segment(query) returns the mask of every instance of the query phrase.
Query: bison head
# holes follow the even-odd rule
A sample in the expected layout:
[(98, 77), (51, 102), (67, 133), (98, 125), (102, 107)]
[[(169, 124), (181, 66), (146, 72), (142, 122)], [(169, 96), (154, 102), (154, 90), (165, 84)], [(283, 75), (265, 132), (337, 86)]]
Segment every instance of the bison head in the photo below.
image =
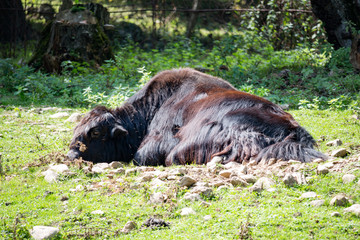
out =
[(123, 148), (126, 146), (126, 137), (128, 132), (123, 125), (120, 119), (117, 118), (114, 111), (103, 107), (97, 107), (88, 113), (76, 127), (74, 130), (74, 135), (70, 145), (70, 150), (67, 155), (70, 160), (74, 160), (76, 158), (81, 158), (87, 161), (98, 162), (127, 161), (128, 156), (123, 156), (130, 152)]

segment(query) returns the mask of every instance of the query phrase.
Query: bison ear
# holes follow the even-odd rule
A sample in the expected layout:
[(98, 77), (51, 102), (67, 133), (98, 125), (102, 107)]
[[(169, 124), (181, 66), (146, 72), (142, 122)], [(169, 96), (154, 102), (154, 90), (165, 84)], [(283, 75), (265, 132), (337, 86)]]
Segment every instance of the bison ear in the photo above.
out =
[(112, 130), (111, 133), (111, 137), (113, 138), (127, 135), (128, 133), (128, 132), (125, 128), (120, 125), (116, 124)]

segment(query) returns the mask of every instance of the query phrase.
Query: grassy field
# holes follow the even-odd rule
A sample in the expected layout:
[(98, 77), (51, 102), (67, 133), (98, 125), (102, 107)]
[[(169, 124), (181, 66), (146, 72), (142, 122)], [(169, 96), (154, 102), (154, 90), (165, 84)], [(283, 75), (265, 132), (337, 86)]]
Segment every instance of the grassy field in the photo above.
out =
[[(319, 144), (319, 150), (329, 153), (336, 148), (325, 146), (325, 142), (339, 138), (351, 153), (346, 159), (350, 162), (340, 171), (322, 175), (316, 175), (316, 163), (308, 164), (302, 171), (309, 179), (307, 184), (290, 187), (285, 186), (280, 177), (270, 176), (277, 182), (273, 190), (256, 193), (249, 191), (250, 187), (232, 188), (213, 187), (213, 197), (203, 199), (208, 205), (199, 200), (194, 202), (183, 200), (185, 194), (189, 189), (177, 187), (176, 180), (167, 180), (168, 187), (164, 190), (169, 199), (162, 204), (153, 204), (148, 201), (153, 192), (149, 182), (139, 183), (140, 172), (133, 175), (117, 175), (112, 181), (107, 174), (87, 174), (74, 165), (69, 165), (73, 175), (61, 175), (57, 183), (47, 183), (41, 173), (50, 165), (62, 160), (67, 150), (75, 123), (65, 122), (66, 118), (49, 118), (56, 112), (86, 112), (86, 109), (62, 109), (16, 108), (0, 108), (0, 151), (2, 155), (2, 167), (0, 191), (0, 234), (2, 239), (30, 239), (29, 230), (34, 226), (40, 225), (53, 226), (60, 228), (59, 239), (80, 239), (85, 230), (89, 231), (87, 238), (92, 239), (261, 239), (358, 239), (360, 234), (360, 218), (343, 212), (345, 207), (332, 206), (328, 203), (338, 193), (343, 193), (354, 203), (360, 203), (360, 186), (357, 182), (360, 176), (359, 142), (360, 134), (360, 121), (356, 119), (352, 111), (308, 110), (295, 110), (290, 113), (317, 139), (323, 139)], [(170, 227), (153, 229), (140, 226), (150, 217), (156, 217), (170, 223)], [(301, 193), (312, 191), (317, 193), (316, 199), (326, 200), (322, 207), (314, 207), (309, 204), (312, 199), (300, 199)], [(138, 228), (128, 234), (118, 233), (128, 221), (135, 221)], [(341, 179), (344, 174), (349, 172), (356, 176), (356, 181), (344, 185)], [(197, 214), (182, 217), (180, 213), (183, 207), (191, 207)], [(91, 191), (85, 186), (108, 181), (112, 183)], [(91, 214), (95, 210), (102, 210), (104, 214)], [(338, 212), (342, 215), (338, 217), (330, 216), (334, 212)], [(187, 171), (198, 166), (185, 166)], [(169, 171), (163, 167), (156, 167), (160, 171)], [(211, 216), (207, 221), (203, 218), (207, 215)], [(129, 165), (124, 168), (129, 169), (135, 166)]]

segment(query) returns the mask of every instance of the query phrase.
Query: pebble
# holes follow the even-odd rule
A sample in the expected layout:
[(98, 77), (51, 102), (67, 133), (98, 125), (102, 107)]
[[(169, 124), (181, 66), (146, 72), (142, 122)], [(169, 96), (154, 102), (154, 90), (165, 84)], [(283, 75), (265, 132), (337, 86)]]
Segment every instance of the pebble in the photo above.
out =
[(202, 218), (206, 221), (208, 221), (212, 219), (212, 216), (211, 215), (207, 215)]
[(344, 212), (347, 212), (352, 213), (357, 216), (360, 217), (360, 204), (355, 204), (349, 207), (344, 209)]
[(67, 165), (63, 164), (57, 164), (59, 165), (55, 165), (49, 166), (49, 169), (58, 173), (63, 173), (67, 171), (69, 171), (69, 169)]
[(46, 180), (48, 183), (52, 183), (57, 181), (59, 176), (59, 173), (58, 173), (54, 171), (49, 169), (50, 170), (48, 170), (44, 172), (41, 173), (44, 175), (45, 182)]
[(69, 113), (65, 112), (59, 112), (54, 114), (49, 116), (51, 118), (56, 119), (60, 118), (69, 117)]
[(64, 122), (70, 122), (74, 123), (76, 122), (80, 122), (81, 118), (82, 120), (83, 114), (79, 113), (74, 113), (70, 115), (70, 117)]
[(96, 215), (104, 215), (104, 211), (100, 210), (94, 210), (96, 211), (92, 211), (91, 214)]
[(320, 175), (325, 175), (329, 173), (329, 170), (327, 166), (323, 165), (318, 165), (317, 170), (317, 174)]
[(107, 163), (98, 163), (94, 165), (93, 164), (92, 171), (92, 172), (100, 174), (105, 172), (108, 169), (110, 169), (110, 165)]
[(349, 155), (349, 150), (348, 152), (346, 148), (342, 148), (340, 149), (339, 149), (332, 151), (331, 156), (334, 157), (345, 157), (348, 153)]
[(315, 207), (319, 207), (324, 205), (325, 204), (325, 200), (314, 200), (310, 202), (310, 205)]
[(330, 204), (332, 206), (347, 206), (345, 205), (349, 204), (349, 199), (343, 194), (339, 194), (337, 195), (333, 198), (331, 199)]
[(303, 193), (300, 197), (300, 199), (304, 199), (313, 198), (317, 197), (317, 194), (314, 192), (307, 192)]
[(340, 146), (343, 144), (341, 140), (339, 139), (337, 139), (326, 143), (326, 146), (337, 146), (335, 147)]
[(343, 183), (345, 183), (345, 184), (353, 182), (355, 180), (356, 176), (352, 174), (345, 174), (342, 178)]
[(213, 196), (213, 192), (212, 188), (203, 186), (199, 186), (197, 187), (193, 187), (195, 188), (191, 189), (191, 193), (197, 193), (204, 196), (209, 198)]
[(121, 231), (123, 233), (127, 234), (133, 230), (137, 228), (137, 224), (133, 221), (128, 221), (125, 225)]
[(164, 203), (165, 199), (164, 195), (160, 192), (157, 192), (150, 195), (150, 203), (155, 204), (160, 204)]
[(244, 187), (248, 185), (248, 183), (243, 179), (239, 177), (235, 176), (233, 176), (232, 178), (231, 176), (230, 183), (234, 186), (240, 186)]
[(186, 216), (196, 214), (196, 212), (191, 208), (186, 207), (186, 208), (181, 209), (181, 211), (180, 215), (182, 216)]
[(273, 187), (275, 184), (275, 182), (271, 179), (267, 177), (261, 177), (261, 178), (257, 180), (253, 186), (248, 189), (251, 191), (259, 192), (265, 189), (267, 190), (268, 189), (273, 188)]
[(339, 217), (342, 215), (338, 212), (332, 212), (331, 215), (333, 217)]
[(219, 172), (219, 175), (226, 178), (229, 178), (232, 173), (232, 171), (230, 170), (223, 170)]
[(59, 229), (54, 227), (44, 226), (34, 226), (30, 231), (31, 236), (36, 240), (40, 240), (53, 238), (54, 237), (59, 233)]
[(196, 180), (189, 176), (186, 175), (184, 176), (180, 179), (178, 184), (179, 184), (180, 187), (189, 187), (196, 183)]
[(123, 168), (123, 164), (118, 161), (114, 161), (110, 163), (109, 166), (113, 169)]
[(188, 192), (186, 194), (185, 192), (184, 199), (184, 200), (195, 201), (200, 201), (201, 199), (201, 198), (200, 194), (196, 193), (192, 193)]

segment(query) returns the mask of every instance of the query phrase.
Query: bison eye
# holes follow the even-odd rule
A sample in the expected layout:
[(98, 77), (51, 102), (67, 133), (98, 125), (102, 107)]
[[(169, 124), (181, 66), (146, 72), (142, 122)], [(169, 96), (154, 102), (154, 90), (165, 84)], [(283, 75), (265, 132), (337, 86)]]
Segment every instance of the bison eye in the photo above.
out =
[(101, 134), (102, 133), (98, 130), (100, 129), (94, 128), (91, 132), (91, 138), (98, 138)]

